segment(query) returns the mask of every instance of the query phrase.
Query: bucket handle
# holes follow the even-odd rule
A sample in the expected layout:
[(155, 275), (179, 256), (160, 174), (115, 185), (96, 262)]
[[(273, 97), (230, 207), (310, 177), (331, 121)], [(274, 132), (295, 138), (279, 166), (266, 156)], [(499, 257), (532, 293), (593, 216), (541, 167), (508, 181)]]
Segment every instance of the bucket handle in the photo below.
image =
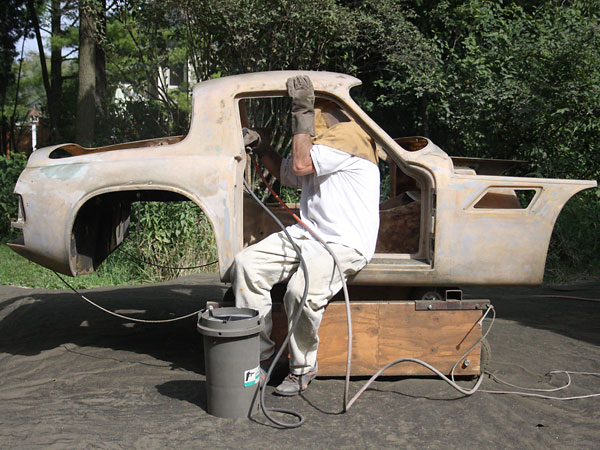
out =
[(214, 310), (215, 309), (211, 308), (209, 309), (209, 313), (211, 317), (222, 321), (222, 323), (226, 324), (230, 321), (232, 316), (230, 315), (226, 316), (226, 319), (223, 318), (223, 316), (219, 316), (214, 314)]

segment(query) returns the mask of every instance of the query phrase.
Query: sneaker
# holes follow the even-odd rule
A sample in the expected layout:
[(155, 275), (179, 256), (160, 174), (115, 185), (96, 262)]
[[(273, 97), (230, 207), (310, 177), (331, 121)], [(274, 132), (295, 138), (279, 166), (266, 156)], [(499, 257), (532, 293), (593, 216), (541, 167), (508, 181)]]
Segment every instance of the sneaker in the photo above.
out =
[(310, 383), (317, 375), (317, 364), (310, 371), (299, 376), (290, 372), (280, 385), (275, 389), (274, 393), (283, 396), (295, 396), (305, 391)]

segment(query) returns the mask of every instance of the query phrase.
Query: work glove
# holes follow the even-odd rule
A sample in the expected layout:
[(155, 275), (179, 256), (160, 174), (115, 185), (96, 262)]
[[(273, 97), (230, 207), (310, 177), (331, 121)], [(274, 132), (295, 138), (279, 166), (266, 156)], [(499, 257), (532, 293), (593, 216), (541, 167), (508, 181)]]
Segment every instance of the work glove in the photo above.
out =
[(286, 83), (288, 94), (292, 101), (292, 107), (291, 111), (292, 121), (292, 134), (308, 134), (315, 137), (314, 108), (314, 104), (315, 98), (313, 85), (309, 77), (305, 75), (300, 75), (289, 78)]
[(258, 129), (242, 128), (242, 131), (245, 149), (249, 152), (251, 151), (255, 153), (259, 156), (262, 156), (269, 147), (270, 137), (269, 133), (267, 129)]

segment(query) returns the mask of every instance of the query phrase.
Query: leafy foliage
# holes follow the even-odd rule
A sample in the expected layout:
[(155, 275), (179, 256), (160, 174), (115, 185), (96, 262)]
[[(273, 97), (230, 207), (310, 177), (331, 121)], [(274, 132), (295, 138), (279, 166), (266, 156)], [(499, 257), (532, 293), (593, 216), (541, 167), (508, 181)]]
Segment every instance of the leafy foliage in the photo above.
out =
[[(106, 38), (100, 42), (106, 54), (110, 98), (118, 88), (132, 91), (124, 101), (110, 105), (96, 136), (96, 144), (186, 133), (191, 112), (191, 86), (197, 81), (245, 72), (292, 69), (328, 70), (356, 75), (365, 84), (352, 92), (355, 99), (393, 136), (426, 135), (451, 155), (522, 159), (531, 163), (521, 175), (569, 178), (600, 179), (600, 26), (598, 1), (582, 0), (561, 1), (555, 0), (517, 1), (489, 0), (307, 0), (299, 3), (291, 0), (118, 0), (108, 5)], [(597, 228), (600, 199), (596, 192), (583, 193), (568, 203), (556, 226), (548, 261), (552, 270), (560, 266), (592, 267), (600, 253)], [(143, 204), (136, 219), (147, 234), (131, 234), (137, 244), (132, 249), (150, 258), (154, 251), (166, 254), (180, 225), (179, 235), (194, 241), (193, 232), (208, 225), (191, 206)], [(280, 129), (286, 122), (285, 105), (270, 106), (279, 119), (267, 118), (267, 105), (250, 105), (261, 124), (274, 127), (273, 143), (284, 153), (289, 150), (289, 140)], [(72, 122), (75, 108), (75, 82), (64, 83), (62, 118)], [(189, 63), (191, 68), (177, 88), (168, 87), (162, 74), (169, 67), (183, 67)], [(53, 36), (53, 45), (71, 45), (78, 33), (70, 26), (61, 36)], [(34, 96), (36, 83), (26, 79), (21, 89), (29, 100)], [(286, 201), (298, 199), (296, 190), (281, 190)], [(202, 242), (194, 253), (211, 253)], [(176, 250), (173, 258), (188, 258)], [(65, 82), (72, 74), (65, 65)], [(64, 127), (63, 136), (73, 135)], [(168, 230), (158, 231), (166, 223)]]
[(17, 219), (17, 196), (13, 194), (13, 190), (19, 175), (25, 167), (27, 160), (26, 155), (17, 153), (10, 157), (0, 155), (0, 238), (5, 237), (10, 237), (11, 233), (10, 222)]
[(10, 87), (15, 84), (17, 77), (14, 70), (13, 61), (17, 55), (16, 44), (20, 37), (25, 33), (26, 27), (26, 10), (24, 4), (24, 0), (12, 0), (0, 8), (0, 153), (8, 154), (9, 134), (14, 142), (14, 133), (12, 132), (15, 118), (9, 107), (10, 103), (7, 95)]
[(427, 14), (437, 17), (433, 33), (440, 38), (444, 76), (439, 89), (432, 91), (432, 102), (429, 108), (430, 127), (434, 140), (452, 154), (523, 159), (533, 162), (531, 172), (553, 177), (596, 178), (600, 176), (600, 153), (598, 149), (600, 134), (600, 65), (598, 16), (587, 11), (584, 3), (574, 2), (570, 7), (552, 2), (544, 2), (538, 7), (527, 8), (511, 3), (468, 0), (450, 8), (449, 2), (442, 2)]
[(217, 260), (216, 245), (211, 225), (201, 209), (191, 202), (160, 203), (156, 202), (141, 202), (133, 205), (132, 224), (129, 238), (124, 249), (128, 253), (124, 256), (134, 256), (135, 278), (155, 281), (173, 278), (187, 274), (204, 271), (215, 271), (214, 265), (196, 269), (185, 269), (189, 267), (209, 264)]
[(555, 225), (547, 261), (547, 277), (553, 280), (561, 281), (576, 278), (600, 278), (600, 245), (597, 238), (600, 234), (600, 210), (598, 206), (600, 198), (600, 188), (593, 191), (588, 191), (580, 193), (569, 201), (561, 213)]

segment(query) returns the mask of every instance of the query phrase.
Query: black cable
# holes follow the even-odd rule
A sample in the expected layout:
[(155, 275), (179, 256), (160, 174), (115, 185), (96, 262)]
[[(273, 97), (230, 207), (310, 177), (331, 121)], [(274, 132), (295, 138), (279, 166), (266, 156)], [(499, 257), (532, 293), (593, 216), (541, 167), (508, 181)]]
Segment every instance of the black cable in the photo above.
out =
[[(299, 413), (292, 410), (277, 408), (269, 408), (265, 407), (265, 395), (266, 387), (276, 364), (279, 360), (288, 344), (290, 337), (294, 331), (299, 321), (300, 316), (307, 301), (309, 282), (307, 266), (300, 249), (289, 234), (286, 228), (282, 223), (260, 200), (254, 193), (244, 178), (243, 179), (244, 186), (249, 193), (254, 199), (275, 221), (281, 228), (299, 256), (301, 265), (305, 278), (305, 285), (303, 295), (297, 311), (293, 318), (291, 327), (284, 341), (276, 355), (273, 359), (265, 378), (260, 387), (260, 404), (266, 418), (275, 424), (284, 428), (296, 428), (301, 426), (304, 422), (304, 417)], [(289, 423), (278, 421), (271, 416), (269, 412), (278, 412), (295, 416), (300, 420), (296, 423)]]
[(90, 304), (95, 307), (109, 314), (119, 318), (133, 322), (157, 324), (162, 323), (167, 323), (185, 319), (189, 317), (197, 315), (205, 310), (203, 309), (181, 316), (170, 319), (152, 320), (140, 319), (128, 316), (122, 315), (113, 311), (107, 309), (99, 305), (86, 297), (82, 294), (55, 271), (53, 271), (58, 278), (70, 289), (82, 299)]

